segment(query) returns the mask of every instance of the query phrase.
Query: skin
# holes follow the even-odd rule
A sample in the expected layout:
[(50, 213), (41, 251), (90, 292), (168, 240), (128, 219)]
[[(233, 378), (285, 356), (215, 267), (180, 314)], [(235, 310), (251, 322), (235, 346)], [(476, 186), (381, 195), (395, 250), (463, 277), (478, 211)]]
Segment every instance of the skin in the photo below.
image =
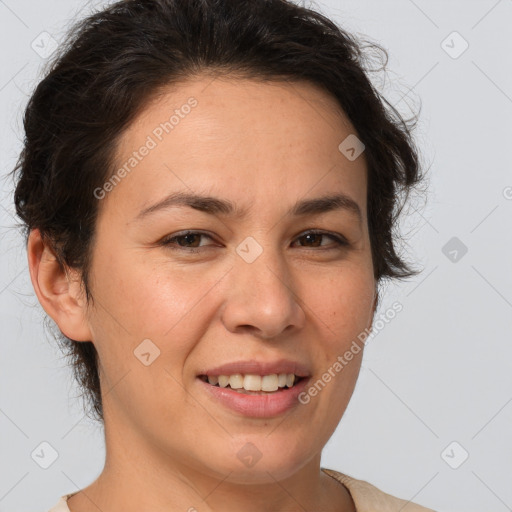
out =
[[(360, 369), (363, 349), (311, 401), (275, 418), (249, 418), (228, 410), (206, 395), (196, 376), (202, 369), (241, 359), (294, 359), (308, 364), (314, 383), (350, 346), (360, 333), (371, 326), (377, 300), (366, 214), (367, 169), (364, 154), (350, 162), (337, 148), (355, 130), (332, 96), (306, 82), (262, 82), (252, 79), (201, 76), (169, 89), (148, 105), (123, 135), (115, 157), (120, 167), (154, 130), (193, 95), (199, 103), (100, 203), (90, 280), (93, 304), (86, 304), (78, 271), (60, 267), (36, 229), (30, 234), (28, 252), (31, 279), (40, 303), (66, 336), (78, 341), (92, 341), (98, 351), (105, 420), (106, 462), (100, 477), (67, 501), (71, 512), (152, 510), (159, 511), (355, 511), (348, 489), (320, 471), (320, 453), (336, 428), (351, 398)], [(249, 211), (244, 219), (209, 214), (187, 207), (174, 207), (134, 221), (139, 211), (175, 191), (202, 193), (226, 199)], [(347, 209), (295, 218), (284, 215), (296, 201), (341, 192), (350, 196), (361, 208), (362, 222)], [(189, 237), (187, 247), (201, 247), (199, 255), (175, 242), (174, 250), (158, 241), (189, 229), (207, 231), (211, 237)], [(234, 250), (248, 235), (256, 239), (264, 252), (249, 264)], [(133, 353), (144, 339), (151, 339), (161, 354), (147, 367)], [(246, 467), (236, 455), (250, 441), (263, 455), (253, 467)], [(308, 240), (304, 233), (313, 228), (343, 235), (350, 245), (342, 248), (328, 235)]]

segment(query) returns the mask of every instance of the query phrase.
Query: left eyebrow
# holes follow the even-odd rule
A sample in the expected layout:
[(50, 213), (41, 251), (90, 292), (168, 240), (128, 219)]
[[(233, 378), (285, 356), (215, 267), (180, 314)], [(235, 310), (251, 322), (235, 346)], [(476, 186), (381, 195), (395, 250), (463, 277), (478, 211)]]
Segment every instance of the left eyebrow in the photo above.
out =
[[(231, 216), (240, 219), (248, 216), (248, 209), (243, 209), (238, 207), (231, 201), (210, 196), (204, 196), (196, 194), (180, 192), (170, 194), (156, 203), (141, 210), (134, 220), (140, 220), (155, 212), (176, 206), (181, 207), (188, 207), (213, 215), (218, 215)], [(325, 196), (297, 201), (290, 209), (287, 213), (287, 216), (295, 216), (318, 215), (335, 210), (343, 210), (355, 215), (360, 223), (362, 222), (362, 213), (358, 203), (346, 194), (340, 193), (338, 194)]]

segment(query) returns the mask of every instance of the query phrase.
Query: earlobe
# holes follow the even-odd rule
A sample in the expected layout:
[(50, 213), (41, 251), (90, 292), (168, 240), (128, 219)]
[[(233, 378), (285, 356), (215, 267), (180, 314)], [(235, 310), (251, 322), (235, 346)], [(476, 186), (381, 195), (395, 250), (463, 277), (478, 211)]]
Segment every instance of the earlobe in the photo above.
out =
[(46, 312), (55, 322), (64, 335), (75, 341), (92, 341), (91, 334), (86, 318), (86, 307), (85, 300), (81, 297), (80, 282), (77, 274), (63, 267), (59, 262), (52, 248), (42, 240), (41, 234), (38, 229), (33, 229), (30, 233), (27, 246), (28, 263), (32, 285), (40, 303)]

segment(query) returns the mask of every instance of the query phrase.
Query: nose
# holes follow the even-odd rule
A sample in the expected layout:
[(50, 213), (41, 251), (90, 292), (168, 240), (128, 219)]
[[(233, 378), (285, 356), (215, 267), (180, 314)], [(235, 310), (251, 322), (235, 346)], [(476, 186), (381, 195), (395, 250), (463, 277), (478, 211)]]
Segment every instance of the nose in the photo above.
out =
[(272, 339), (277, 337), (286, 330), (291, 331), (302, 328), (305, 321), (305, 316), (302, 299), (297, 295), (296, 284), (283, 258), (279, 256), (277, 252), (267, 248), (261, 254), (255, 261), (249, 262), (236, 255), (234, 266), (230, 272), (229, 293), (222, 314), (222, 322), (230, 332), (237, 333), (249, 332), (253, 335), (262, 339)]

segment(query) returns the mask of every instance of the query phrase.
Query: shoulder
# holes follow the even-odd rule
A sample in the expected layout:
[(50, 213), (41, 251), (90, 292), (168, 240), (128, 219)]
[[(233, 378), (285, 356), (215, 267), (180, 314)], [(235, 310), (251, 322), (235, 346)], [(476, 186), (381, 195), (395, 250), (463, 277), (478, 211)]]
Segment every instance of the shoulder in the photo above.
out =
[(70, 512), (67, 502), (68, 498), (72, 496), (72, 495), (76, 493), (71, 493), (60, 497), (58, 501), (48, 512)]
[(363, 480), (359, 480), (331, 469), (321, 468), (325, 473), (334, 478), (345, 486), (351, 495), (356, 507), (357, 512), (436, 512), (431, 509), (429, 509), (409, 501), (398, 498), (384, 492), (368, 482)]

